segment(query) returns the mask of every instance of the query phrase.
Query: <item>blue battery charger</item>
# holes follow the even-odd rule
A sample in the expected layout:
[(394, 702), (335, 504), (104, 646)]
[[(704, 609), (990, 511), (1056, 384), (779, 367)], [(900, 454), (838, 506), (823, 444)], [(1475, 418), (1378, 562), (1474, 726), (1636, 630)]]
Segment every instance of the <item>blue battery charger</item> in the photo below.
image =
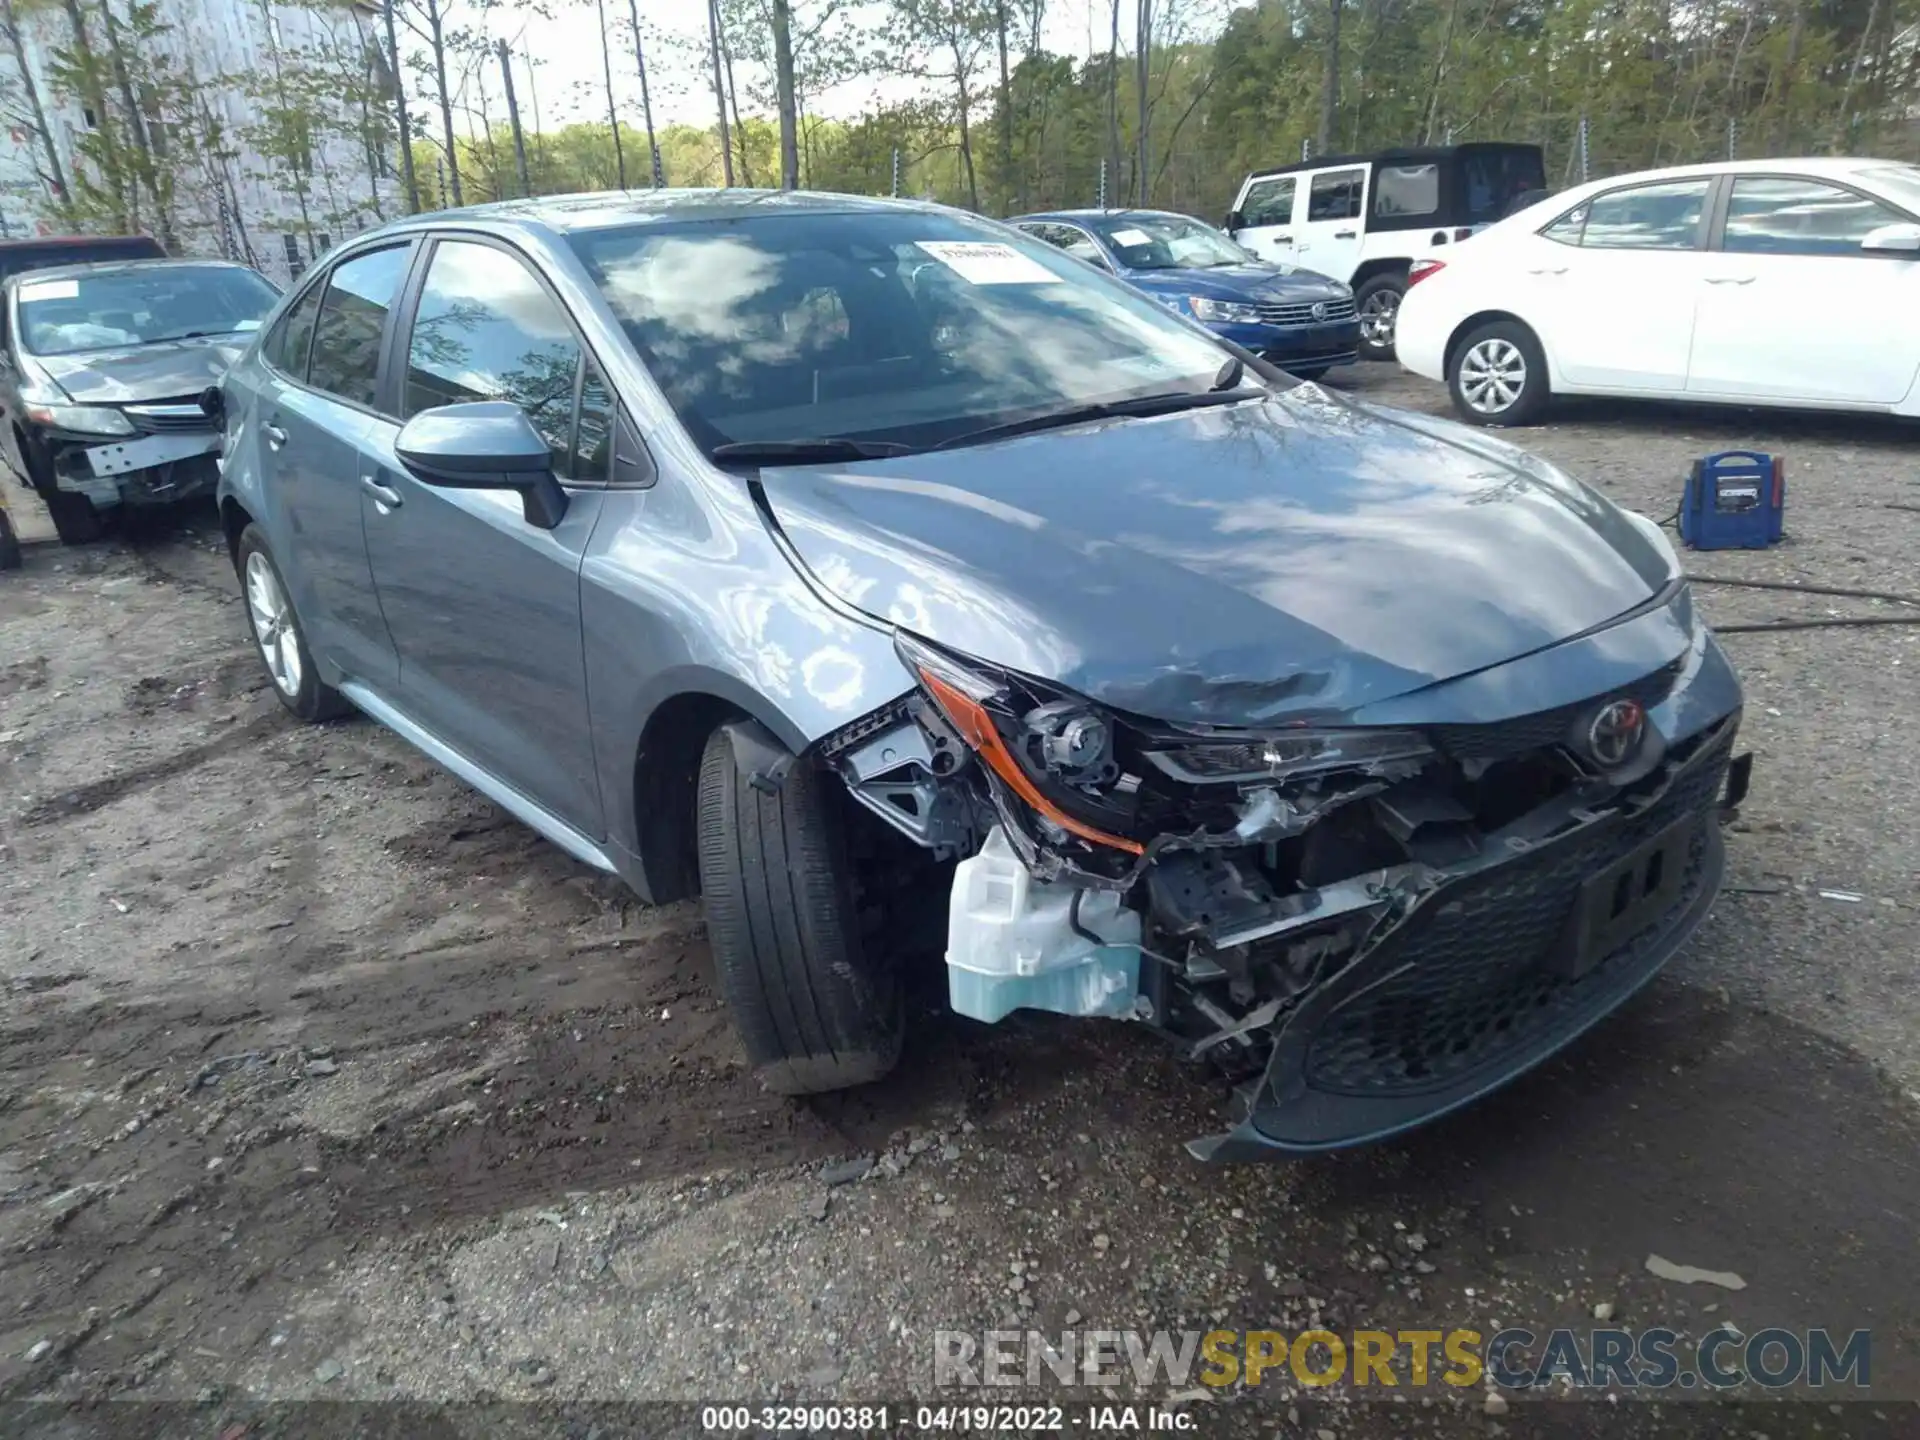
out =
[(1766, 548), (1782, 539), (1785, 501), (1784, 464), (1782, 458), (1758, 452), (1729, 451), (1709, 455), (1694, 463), (1686, 482), (1678, 517), (1681, 539), (1691, 549)]

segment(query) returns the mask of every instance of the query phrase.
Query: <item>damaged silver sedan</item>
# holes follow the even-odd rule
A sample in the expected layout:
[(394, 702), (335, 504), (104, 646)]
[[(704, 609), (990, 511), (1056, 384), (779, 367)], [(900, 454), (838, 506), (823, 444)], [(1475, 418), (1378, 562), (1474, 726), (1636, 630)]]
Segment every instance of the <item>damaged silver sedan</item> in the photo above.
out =
[(157, 505), (211, 494), (217, 481), (219, 420), (202, 402), (279, 297), (260, 273), (239, 264), (210, 261), (135, 259), (47, 267), (14, 275), (0, 292), (0, 396), (6, 460), (44, 500), (62, 543), (83, 543), (97, 538), (106, 522), (124, 508)]
[(719, 981), (756, 1074), (796, 1095), (878, 1079), (907, 1044), (906, 968), (923, 962), (893, 922), (944, 913), (946, 992), (954, 1010), (992, 1024), (1021, 1008), (1148, 1027), (1236, 1081), (1237, 1111), (1195, 1153), (1224, 1159), (1365, 1143), (1447, 1112), (1528, 1069), (1622, 1003), (1681, 947), (1717, 894), (1723, 858), (1717, 819), (1745, 793), (1738, 684), (1658, 527), (1497, 438), (1303, 386), (1113, 280), (998, 225), (936, 207), (820, 196), (661, 192), (510, 204), (405, 221), (355, 241), (289, 299), (226, 383), (222, 511), (263, 660), (287, 708), (314, 721), (358, 706), (575, 854), (657, 902), (703, 893)]

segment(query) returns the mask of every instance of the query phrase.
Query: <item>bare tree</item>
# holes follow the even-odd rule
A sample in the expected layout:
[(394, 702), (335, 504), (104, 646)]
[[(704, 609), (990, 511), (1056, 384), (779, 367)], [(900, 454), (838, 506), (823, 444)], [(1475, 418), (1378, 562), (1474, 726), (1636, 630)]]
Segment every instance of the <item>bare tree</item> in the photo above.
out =
[(51, 186), (63, 208), (68, 200), (68, 182), (64, 164), (48, 122), (43, 101), (33, 75), (29, 55), (13, 0), (0, 0), (0, 25), (18, 70), (21, 89), (28, 106), (26, 123), (42, 148), (46, 166), (42, 174), (43, 183)]
[(1341, 55), (1341, 24), (1343, 0), (1328, 0), (1329, 20), (1320, 116), (1316, 144), (1317, 153), (1326, 154), (1332, 150), (1338, 116)]
[(722, 23), (718, 0), (708, 0), (708, 20), (714, 92), (718, 111), (719, 135), (725, 185), (730, 188), (734, 185), (734, 173), (727, 115), (727, 92), (723, 82), (723, 69), (721, 41)]

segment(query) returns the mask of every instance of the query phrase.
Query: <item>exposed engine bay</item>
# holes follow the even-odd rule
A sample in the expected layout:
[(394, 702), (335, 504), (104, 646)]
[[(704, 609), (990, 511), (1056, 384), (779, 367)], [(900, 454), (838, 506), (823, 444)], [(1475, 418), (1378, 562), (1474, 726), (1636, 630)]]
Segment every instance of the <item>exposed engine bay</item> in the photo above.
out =
[[(824, 740), (820, 751), (861, 806), (941, 859), (958, 860), (947, 936), (952, 1008), (990, 1022), (1019, 1007), (1137, 1020), (1241, 1082), (1241, 1129), (1195, 1149), (1322, 1148), (1400, 1129), (1399, 1113), (1433, 1114), (1500, 1082), (1476, 1079), (1546, 1038), (1554, 1048), (1617, 1003), (1676, 948), (1718, 886), (1719, 840), (1711, 815), (1724, 787), (1731, 806), (1745, 789), (1747, 760), (1731, 761), (1737, 710), (1670, 747), (1646, 716), (1683, 677), (1679, 660), (1618, 691), (1501, 724), (1361, 729), (1289, 724), (1256, 732), (1160, 723), (1112, 711), (902, 637), (899, 648), (921, 689)], [(1248, 1119), (1288, 1099), (1308, 1120), (1294, 1135)], [(1329, 1095), (1345, 1096), (1338, 1116), (1318, 1115)]]

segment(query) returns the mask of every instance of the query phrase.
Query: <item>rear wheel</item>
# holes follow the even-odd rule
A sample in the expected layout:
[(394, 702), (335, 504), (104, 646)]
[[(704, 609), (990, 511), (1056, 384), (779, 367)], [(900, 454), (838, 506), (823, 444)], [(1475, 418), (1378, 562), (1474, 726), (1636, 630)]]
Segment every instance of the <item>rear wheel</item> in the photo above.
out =
[(1456, 412), (1469, 423), (1487, 426), (1526, 425), (1538, 419), (1551, 399), (1545, 359), (1533, 331), (1515, 321), (1494, 321), (1473, 330), (1456, 346), (1448, 364), (1448, 383)]
[(10, 516), (2, 504), (0, 507), (0, 570), (20, 568), (23, 563), (23, 555), (17, 535), (12, 526)]
[(307, 722), (323, 722), (347, 713), (352, 707), (340, 693), (321, 681), (284, 582), (266, 546), (265, 536), (256, 525), (247, 525), (236, 546), (235, 561), (242, 586), (248, 621), (276, 696), (289, 711)]
[(710, 942), (719, 981), (753, 1070), (770, 1089), (789, 1096), (828, 1091), (876, 1080), (895, 1067), (905, 1026), (901, 987), (890, 966), (864, 945), (835, 777), (803, 763), (793, 765), (778, 788), (765, 793), (743, 778), (729, 728), (722, 727), (709, 739), (702, 760), (698, 791), (699, 865)]
[(1391, 362), (1395, 357), (1395, 336), (1398, 310), (1406, 289), (1406, 276), (1389, 272), (1375, 275), (1359, 284), (1355, 292), (1355, 305), (1360, 323), (1359, 353), (1362, 359)]

